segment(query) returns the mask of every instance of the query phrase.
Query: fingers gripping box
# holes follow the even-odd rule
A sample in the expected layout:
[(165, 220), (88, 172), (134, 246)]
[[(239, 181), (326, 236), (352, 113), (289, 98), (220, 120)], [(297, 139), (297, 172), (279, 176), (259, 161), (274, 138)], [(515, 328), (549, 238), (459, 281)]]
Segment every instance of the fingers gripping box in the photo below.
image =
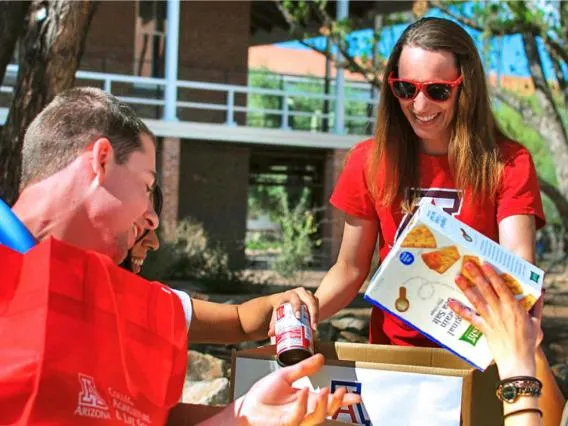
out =
[(480, 265), (485, 261), (492, 264), (519, 301), (528, 311), (541, 295), (544, 272), (535, 266), (508, 251), (492, 240), (453, 217), (434, 205), (427, 203), (422, 203), (372, 279), (365, 295), (365, 299), (398, 317), (411, 326), (481, 370), (487, 368), (492, 359), (486, 340), (480, 331), (454, 313), (448, 306), (448, 299), (454, 298), (471, 307), (469, 302), (453, 280), (458, 273), (470, 278), (463, 265), (469, 261)]

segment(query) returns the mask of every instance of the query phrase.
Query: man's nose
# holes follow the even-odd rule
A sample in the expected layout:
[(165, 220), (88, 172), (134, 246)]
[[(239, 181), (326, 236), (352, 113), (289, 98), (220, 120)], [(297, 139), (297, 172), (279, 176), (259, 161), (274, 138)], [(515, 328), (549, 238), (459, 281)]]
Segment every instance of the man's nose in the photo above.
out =
[(159, 225), (159, 218), (153, 207), (153, 203), (150, 202), (146, 211), (144, 215), (144, 225), (146, 229), (153, 230), (157, 229)]

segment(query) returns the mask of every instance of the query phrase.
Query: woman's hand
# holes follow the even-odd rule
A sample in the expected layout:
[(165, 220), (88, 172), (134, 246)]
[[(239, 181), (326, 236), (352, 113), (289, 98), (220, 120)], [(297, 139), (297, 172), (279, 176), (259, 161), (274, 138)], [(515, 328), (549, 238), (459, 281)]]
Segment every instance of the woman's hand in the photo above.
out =
[(300, 287), (281, 293), (275, 294), (271, 296), (271, 303), (273, 307), (273, 312), (269, 328), (268, 336), (275, 336), (275, 312), (278, 307), (285, 303), (290, 303), (297, 318), (299, 318), (301, 306), (303, 304), (307, 307), (310, 317), (310, 326), (314, 331), (317, 327), (319, 316), (319, 302), (316, 296), (314, 296), (312, 292), (302, 287)]
[(542, 297), (537, 303), (535, 317), (530, 316), (515, 298), (502, 279), (489, 264), (484, 264), (481, 269), (469, 261), (465, 266), (472, 278), (473, 285), (464, 277), (460, 275), (456, 278), (456, 283), (474, 307), (476, 313), (456, 300), (450, 300), (449, 305), (454, 311), (477, 328), (486, 336), (488, 344), (497, 365), (501, 379), (516, 376), (536, 376), (535, 358), (536, 349), (541, 342), (543, 336), (539, 320), (541, 316), (538, 312), (542, 309)]

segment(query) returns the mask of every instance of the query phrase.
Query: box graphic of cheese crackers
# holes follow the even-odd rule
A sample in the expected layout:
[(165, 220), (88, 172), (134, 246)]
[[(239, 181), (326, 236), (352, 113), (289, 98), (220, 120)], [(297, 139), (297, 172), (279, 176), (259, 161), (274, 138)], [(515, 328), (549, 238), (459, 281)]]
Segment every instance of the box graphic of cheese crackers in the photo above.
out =
[(459, 273), (469, 278), (464, 266), (468, 261), (480, 265), (485, 261), (494, 266), (516, 298), (528, 311), (541, 295), (544, 274), (542, 270), (508, 251), (494, 241), (456, 219), (431, 203), (422, 202), (405, 229), (371, 280), (365, 295), (366, 300), (396, 316), (412, 327), (481, 370), (485, 370), (492, 360), (486, 339), (479, 330), (453, 312), (448, 305), (449, 298), (453, 298), (471, 307), (469, 302), (455, 283), (455, 278)]

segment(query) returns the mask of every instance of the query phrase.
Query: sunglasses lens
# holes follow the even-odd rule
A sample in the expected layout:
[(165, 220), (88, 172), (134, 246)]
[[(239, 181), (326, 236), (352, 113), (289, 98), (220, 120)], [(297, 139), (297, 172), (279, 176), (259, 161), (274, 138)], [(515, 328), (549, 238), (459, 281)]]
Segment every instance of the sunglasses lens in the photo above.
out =
[(432, 100), (439, 101), (443, 101), (448, 100), (451, 94), (452, 89), (450, 85), (446, 84), (431, 84), (425, 87), (428, 95)]
[(402, 99), (412, 99), (415, 95), (417, 88), (413, 83), (402, 81), (397, 81), (392, 84), (392, 89), (395, 96)]

